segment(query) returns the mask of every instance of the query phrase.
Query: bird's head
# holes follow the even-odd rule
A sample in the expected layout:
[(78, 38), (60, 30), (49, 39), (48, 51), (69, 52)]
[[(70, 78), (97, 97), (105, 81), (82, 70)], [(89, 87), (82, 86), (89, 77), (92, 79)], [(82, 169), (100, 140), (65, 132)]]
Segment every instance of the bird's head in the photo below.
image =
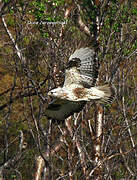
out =
[(59, 88), (56, 88), (48, 92), (48, 96), (56, 98), (63, 99), (65, 98), (65, 94), (62, 88), (61, 87), (57, 87)]

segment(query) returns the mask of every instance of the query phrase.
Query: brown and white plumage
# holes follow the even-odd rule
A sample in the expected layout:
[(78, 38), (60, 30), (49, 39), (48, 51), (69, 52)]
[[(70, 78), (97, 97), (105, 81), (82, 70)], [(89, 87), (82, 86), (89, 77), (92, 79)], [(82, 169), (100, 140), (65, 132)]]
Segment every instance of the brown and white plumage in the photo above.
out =
[[(98, 76), (98, 68), (99, 70), (98, 60), (94, 51), (91, 49), (87, 47), (88, 48), (82, 48), (77, 50), (70, 56), (69, 61), (67, 65), (66, 73), (65, 78), (64, 86), (66, 86), (70, 84), (80, 84), (84, 86), (85, 87), (90, 87), (95, 85), (96, 80)], [(72, 74), (76, 73), (75, 74), (75, 75)]]
[(68, 63), (66, 67), (65, 75), (65, 79), (63, 87), (59, 87), (49, 91), (48, 95), (54, 98), (55, 98), (53, 102), (51, 102), (45, 112), (46, 116), (50, 118), (59, 120), (63, 120), (73, 114), (73, 113), (78, 112), (83, 108), (87, 101), (96, 100), (97, 100), (102, 103), (111, 102), (114, 96), (114, 93), (113, 88), (108, 85), (102, 86), (95, 86), (96, 81), (98, 74), (98, 60), (94, 51), (87, 47), (88, 48), (82, 48), (75, 51), (70, 57)]

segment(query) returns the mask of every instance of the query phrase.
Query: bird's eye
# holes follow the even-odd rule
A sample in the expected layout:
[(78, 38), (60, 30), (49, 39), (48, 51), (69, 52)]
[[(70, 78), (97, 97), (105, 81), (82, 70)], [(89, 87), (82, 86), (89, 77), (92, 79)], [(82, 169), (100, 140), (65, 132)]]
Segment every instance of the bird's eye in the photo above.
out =
[(51, 91), (49, 91), (48, 94), (50, 96), (54, 93)]

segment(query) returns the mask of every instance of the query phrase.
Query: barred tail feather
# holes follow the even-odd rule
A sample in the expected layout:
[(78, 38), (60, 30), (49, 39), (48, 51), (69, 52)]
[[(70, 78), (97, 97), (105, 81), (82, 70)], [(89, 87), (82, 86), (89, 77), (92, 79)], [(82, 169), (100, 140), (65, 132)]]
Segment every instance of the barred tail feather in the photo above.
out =
[(115, 90), (114, 86), (106, 85), (102, 86), (95, 87), (97, 88), (97, 89), (103, 92), (103, 95), (99, 101), (99, 102), (104, 104), (105, 103), (112, 103), (113, 99), (114, 101), (115, 94)]

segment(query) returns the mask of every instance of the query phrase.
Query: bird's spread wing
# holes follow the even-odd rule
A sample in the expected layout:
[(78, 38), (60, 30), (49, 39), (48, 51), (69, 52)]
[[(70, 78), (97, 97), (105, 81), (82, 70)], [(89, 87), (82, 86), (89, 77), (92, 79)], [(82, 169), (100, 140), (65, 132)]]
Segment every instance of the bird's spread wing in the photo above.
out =
[(87, 47), (88, 48), (82, 48), (77, 50), (70, 56), (69, 61), (67, 65), (66, 73), (65, 78), (64, 86), (66, 86), (73, 83), (81, 85), (80, 84), (85, 87), (90, 87), (95, 85), (96, 80), (98, 76), (98, 70), (99, 66), (98, 64), (98, 60), (94, 51), (94, 50), (91, 49)]
[(71, 115), (72, 115), (76, 112), (79, 112), (84, 106), (86, 102), (83, 101), (79, 102), (74, 102), (65, 100), (55, 99), (57, 100), (53, 100), (48, 106), (44, 114), (49, 118), (56, 120), (64, 120)]

